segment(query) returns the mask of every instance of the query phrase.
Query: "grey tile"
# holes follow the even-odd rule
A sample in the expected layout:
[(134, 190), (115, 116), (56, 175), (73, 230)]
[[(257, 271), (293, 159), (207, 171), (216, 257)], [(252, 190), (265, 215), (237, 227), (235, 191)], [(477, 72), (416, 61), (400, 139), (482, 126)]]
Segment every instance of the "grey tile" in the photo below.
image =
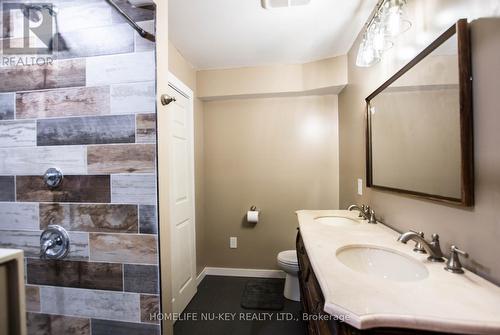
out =
[(130, 143), (135, 143), (135, 121), (133, 115), (117, 115), (115, 116), (74, 117), (68, 118), (46, 119), (37, 121), (37, 142), (38, 146), (64, 145), (91, 144)]
[(142, 235), (122, 234), (100, 233), (90, 233), (89, 237), (90, 257), (91, 261), (113, 262), (143, 264), (158, 264), (158, 258), (157, 235)]
[(36, 121), (4, 121), (0, 123), (0, 147), (15, 147), (32, 146), (36, 146)]
[(116, 11), (104, 1), (100, 0), (87, 0), (83, 1), (79, 0), (51, 0), (51, 3), (56, 4), (59, 10), (58, 15), (59, 31), (65, 36), (66, 33), (78, 30), (109, 25), (112, 23), (112, 13)]
[(109, 86), (102, 86), (98, 87), (63, 88), (51, 90), (24, 92), (16, 94), (16, 119), (41, 118), (72, 116), (106, 115), (110, 113), (110, 90)]
[(159, 271), (158, 266), (152, 265), (144, 265), (128, 264), (124, 264), (124, 290), (130, 292), (134, 292), (150, 294), (158, 294), (159, 292), (158, 277), (159, 279)]
[(82, 146), (68, 146), (66, 147), (37, 147), (29, 148), (25, 147), (19, 148), (0, 148), (0, 174), (3, 175), (43, 175), (48, 168), (56, 166), (60, 168), (64, 174), (87, 174), (86, 163), (86, 148)]
[(0, 67), (0, 78), (9, 78), (9, 80), (0, 80), (0, 92), (8, 92), (34, 90), (64, 87), (85, 86), (85, 59), (75, 59), (71, 60), (54, 61), (53, 64), (49, 64), (41, 66), (24, 66)]
[(62, 226), (68, 230), (75, 231), (98, 232), (138, 233), (138, 205), (132, 205), (93, 204), (59, 204), (61, 203), (49, 204), (45, 203), (40, 205), (40, 226), (42, 229), (51, 224), (56, 224)]
[(108, 56), (92, 57), (86, 59), (86, 74), (87, 86), (93, 86), (131, 82), (150, 81), (155, 81), (155, 60), (153, 52), (142, 52), (140, 53), (134, 53)]
[[(40, 253), (40, 237), (41, 231), (4, 230), (0, 231), (0, 245), (4, 248), (23, 249), (26, 257), (39, 257)], [(82, 260), (88, 260), (89, 253), (88, 248), (88, 233), (78, 233), (70, 232), (71, 247), (67, 259)]]
[(146, 113), (154, 113), (156, 108), (155, 91), (155, 84), (152, 80), (147, 82), (123, 84), (116, 84), (111, 86), (110, 94), (111, 114), (123, 114)]
[(156, 176), (152, 174), (143, 175), (143, 174), (120, 174), (111, 176), (111, 203), (122, 203), (126, 204), (130, 203), (147, 204), (156, 204)]
[[(0, 176), (0, 201), (7, 201), (5, 202), (15, 201), (15, 181), (14, 176)], [(0, 208), (0, 213), (1, 211), (1, 206)], [(0, 227), (1, 225), (1, 221), (0, 222)], [(1, 220), (1, 216), (0, 219)]]
[[(142, 37), (137, 33), (135, 33), (135, 50), (136, 52), (145, 51), (155, 50), (156, 45), (155, 42), (152, 42)], [(155, 24), (154, 20), (149, 20), (151, 21), (147, 21), (137, 22), (140, 27), (153, 34), (155, 34)]]
[(15, 107), (15, 93), (6, 93), (4, 94), (0, 94), (0, 120), (9, 120), (14, 119)]
[(74, 315), (94, 318), (99, 317), (112, 320), (133, 321), (140, 321), (140, 299), (139, 294), (108, 291), (102, 291), (72, 288), (52, 287), (45, 286), (40, 288), (41, 306), (41, 312), (51, 314)]
[(32, 203), (13, 203), (0, 203), (0, 229), (13, 230), (39, 230), (39, 225), (38, 204)]
[(91, 320), (92, 330), (92, 335), (108, 335), (112, 334), (121, 335), (160, 335), (160, 326), (156, 325), (140, 323), (122, 322), (103, 320), (93, 319)]
[(56, 53), (58, 59), (95, 56), (128, 53), (134, 51), (134, 31), (127, 23), (110, 26), (105, 26), (88, 28), (64, 33), (64, 38), (68, 46), (68, 50), (62, 51)]
[(158, 234), (157, 214), (157, 210), (155, 205), (139, 205), (139, 232), (143, 234)]
[(37, 313), (27, 313), (27, 326), (29, 335), (90, 335), (90, 320), (87, 318), (82, 318), (58, 315), (53, 315)]

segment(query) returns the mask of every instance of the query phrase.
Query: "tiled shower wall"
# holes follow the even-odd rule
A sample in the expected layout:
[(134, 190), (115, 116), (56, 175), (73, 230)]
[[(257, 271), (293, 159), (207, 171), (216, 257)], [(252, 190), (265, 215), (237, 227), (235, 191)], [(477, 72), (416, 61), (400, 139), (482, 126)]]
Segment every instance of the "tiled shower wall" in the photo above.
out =
[[(58, 19), (62, 35), (70, 49), (59, 53), (53, 65), (0, 67), (0, 247), (24, 249), (26, 258), (26, 284), (29, 334), (77, 335), (104, 334), (159, 334), (159, 325), (148, 320), (149, 314), (158, 310), (159, 303), (156, 201), (156, 137), (154, 44), (143, 40), (102, 0), (66, 0), (52, 2), (59, 7)], [(39, 239), (41, 231), (51, 224), (61, 225), (69, 231), (72, 249), (66, 259), (59, 261), (39, 259)], [(65, 175), (62, 186), (52, 191), (44, 185), (42, 176), (48, 167), (59, 167)], [(149, 29), (153, 29), (153, 12), (126, 7), (129, 14)], [(3, 25), (3, 38), (18, 38), (8, 26)], [(127, 6), (124, 0), (116, 3)]]

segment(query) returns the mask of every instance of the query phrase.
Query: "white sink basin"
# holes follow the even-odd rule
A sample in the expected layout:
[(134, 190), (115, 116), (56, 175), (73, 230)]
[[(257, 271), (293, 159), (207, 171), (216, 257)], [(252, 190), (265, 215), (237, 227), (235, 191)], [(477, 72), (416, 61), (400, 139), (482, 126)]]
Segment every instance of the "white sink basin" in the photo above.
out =
[(425, 266), (418, 261), (412, 258), (393, 250), (376, 246), (362, 245), (349, 245), (338, 249), (336, 255), (339, 261), (348, 267), (355, 271), (394, 281), (402, 282), (417, 281), (424, 279), (428, 276), (428, 271)]
[(359, 221), (351, 218), (339, 216), (326, 216), (322, 217), (319, 217), (314, 219), (314, 221), (323, 224), (333, 226), (348, 226), (358, 224), (361, 222)]

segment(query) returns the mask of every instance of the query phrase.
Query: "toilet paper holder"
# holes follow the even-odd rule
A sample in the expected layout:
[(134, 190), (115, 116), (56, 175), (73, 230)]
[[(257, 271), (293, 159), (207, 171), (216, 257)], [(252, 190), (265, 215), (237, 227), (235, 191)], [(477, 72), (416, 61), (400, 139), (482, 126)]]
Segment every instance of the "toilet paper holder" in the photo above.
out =
[(258, 211), (257, 207), (254, 205), (253, 204), (250, 208), (250, 211)]

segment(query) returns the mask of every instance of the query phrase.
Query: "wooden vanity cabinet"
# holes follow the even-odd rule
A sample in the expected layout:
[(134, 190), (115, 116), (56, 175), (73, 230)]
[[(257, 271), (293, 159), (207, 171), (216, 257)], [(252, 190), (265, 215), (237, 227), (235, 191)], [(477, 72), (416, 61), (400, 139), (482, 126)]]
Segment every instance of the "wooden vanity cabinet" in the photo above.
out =
[(324, 311), (324, 305), (325, 301), (320, 287), (310, 263), (304, 244), (299, 231), (296, 240), (296, 246), (299, 268), (299, 280), (301, 297), (302, 311), (306, 325), (307, 331), (309, 335), (439, 335), (453, 335), (448, 333), (434, 332), (419, 330), (396, 328), (379, 328), (360, 330), (344, 322), (333, 320), (331, 316)]

